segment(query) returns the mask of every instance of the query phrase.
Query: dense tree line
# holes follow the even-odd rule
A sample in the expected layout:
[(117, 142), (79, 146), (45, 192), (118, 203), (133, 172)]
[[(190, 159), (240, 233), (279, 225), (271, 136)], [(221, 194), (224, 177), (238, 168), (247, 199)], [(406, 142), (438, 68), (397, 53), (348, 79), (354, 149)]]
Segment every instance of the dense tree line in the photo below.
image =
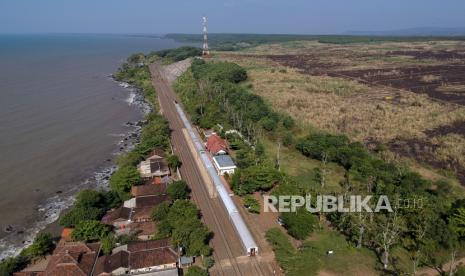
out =
[(182, 47), (171, 49), (162, 50), (154, 52), (148, 54), (148, 59), (152, 56), (154, 56), (164, 58), (169, 60), (170, 61), (175, 62), (183, 60), (192, 57), (201, 56), (202, 54), (202, 49), (195, 47), (187, 46), (183, 46), (185, 47)]

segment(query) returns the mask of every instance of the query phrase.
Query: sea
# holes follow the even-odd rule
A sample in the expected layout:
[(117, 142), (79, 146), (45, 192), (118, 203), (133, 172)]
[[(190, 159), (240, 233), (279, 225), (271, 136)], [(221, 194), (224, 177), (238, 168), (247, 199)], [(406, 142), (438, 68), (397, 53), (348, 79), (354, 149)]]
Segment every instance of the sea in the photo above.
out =
[(155, 35), (73, 34), (0, 34), (0, 259), (18, 254), (22, 248), (30, 244), (37, 233), (58, 219), (61, 212), (72, 205), (76, 193), (85, 188), (104, 189), (108, 184), (108, 177), (115, 169), (115, 158), (132, 147), (137, 140), (140, 122), (148, 111), (137, 89), (115, 81), (110, 77), (131, 53), (146, 52), (183, 46), (178, 42)]

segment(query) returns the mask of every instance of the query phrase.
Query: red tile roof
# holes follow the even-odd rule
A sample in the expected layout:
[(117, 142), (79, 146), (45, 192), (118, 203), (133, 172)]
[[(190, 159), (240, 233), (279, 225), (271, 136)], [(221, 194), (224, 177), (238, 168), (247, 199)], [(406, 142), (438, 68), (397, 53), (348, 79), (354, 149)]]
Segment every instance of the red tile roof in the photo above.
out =
[(135, 199), (136, 205), (134, 205), (138, 208), (147, 207), (153, 207), (158, 205), (163, 202), (167, 201), (169, 199), (168, 195), (156, 195), (152, 196), (146, 196), (136, 197)]
[(106, 255), (98, 258), (95, 268), (94, 276), (95, 275), (111, 275), (111, 271), (112, 272), (117, 269), (122, 267), (124, 268), (128, 268), (129, 254), (128, 252), (124, 251), (120, 251), (112, 255)]
[(76, 276), (81, 275), (85, 276), (89, 275), (92, 271), (98, 255), (100, 244), (88, 244), (81, 242), (60, 242), (54, 251), (49, 263), (48, 264), (44, 274), (52, 276)]
[(137, 269), (156, 266), (167, 264), (172, 264), (177, 262), (177, 255), (175, 251), (170, 248), (159, 248), (145, 251), (141, 251), (130, 253), (130, 257), (129, 261), (131, 269)]
[(106, 224), (112, 224), (114, 221), (119, 220), (129, 220), (131, 213), (131, 209), (129, 208), (123, 207), (119, 207), (119, 208), (109, 211), (106, 214), (102, 219), (101, 221)]
[(218, 136), (216, 135), (211, 135), (207, 140), (206, 148), (208, 149), (210, 153), (214, 155), (218, 154), (222, 150), (226, 152), (228, 151), (228, 147), (226, 141), (225, 141)]

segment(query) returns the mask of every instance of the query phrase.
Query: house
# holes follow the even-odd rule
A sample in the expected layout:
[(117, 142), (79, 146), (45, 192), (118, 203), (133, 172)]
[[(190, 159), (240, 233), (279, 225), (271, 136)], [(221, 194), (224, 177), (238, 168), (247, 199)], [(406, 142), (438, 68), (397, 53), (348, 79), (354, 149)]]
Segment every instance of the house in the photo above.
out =
[(152, 220), (151, 215), (153, 207), (143, 207), (139, 208), (134, 208), (131, 216), (132, 222), (151, 222)]
[[(122, 256), (127, 257), (127, 265), (125, 273), (130, 274), (168, 275), (178, 275), (177, 262), (178, 257), (176, 252), (170, 247), (169, 239), (165, 239), (161, 240), (132, 242), (126, 245), (120, 246), (114, 249), (111, 256), (117, 255), (116, 259), (117, 265), (111, 265), (107, 264), (108, 267), (107, 272), (117, 267), (119, 268), (123, 261), (117, 258)], [(103, 266), (104, 266), (106, 260), (102, 260)], [(103, 276), (108, 274), (99, 274)]]
[(102, 223), (113, 226), (115, 229), (115, 233), (118, 235), (127, 234), (129, 230), (127, 226), (131, 223), (132, 217), (132, 210), (131, 208), (127, 208), (122, 206), (118, 208), (108, 211), (104, 217), (101, 220)]
[(222, 175), (229, 174), (229, 175), (234, 174), (236, 168), (237, 168), (233, 161), (229, 155), (215, 155), (217, 156), (213, 156), (213, 162), (216, 169), (218, 173), (218, 175)]
[(179, 260), (179, 265), (182, 267), (187, 267), (192, 266), (195, 261), (194, 257), (190, 256), (192, 257), (185, 256), (181, 256)]
[(206, 148), (213, 156), (218, 155), (226, 154), (228, 151), (228, 147), (226, 141), (219, 137), (219, 136), (215, 134), (208, 137), (206, 145)]
[(92, 275), (97, 258), (100, 252), (100, 244), (98, 243), (68, 242), (61, 240), (55, 249), (44, 271), (28, 272), (21, 272), (14, 274), (19, 276), (28, 275), (30, 276), (35, 275), (58, 276), (66, 275), (81, 276), (79, 275), (86, 276)]
[(131, 230), (131, 235), (135, 235), (139, 240), (149, 240), (154, 237), (156, 230), (155, 222), (151, 221), (147, 221), (149, 222), (136, 222), (132, 223), (128, 226)]
[(165, 183), (159, 182), (161, 183), (156, 185), (152, 184), (152, 181), (149, 181), (142, 185), (135, 185), (131, 187), (131, 194), (134, 198), (135, 197), (158, 195), (166, 194), (167, 183)]
[(170, 175), (170, 172), (168, 164), (164, 158), (158, 157), (151, 157), (146, 160), (141, 162), (138, 167), (138, 169), (140, 173), (142, 178), (149, 179), (156, 177), (160, 177)]
[(132, 198), (128, 200), (127, 200), (123, 203), (123, 207), (130, 208), (153, 207), (169, 199), (168, 195), (164, 194), (160, 195), (157, 195), (143, 196)]
[(99, 257), (96, 264), (94, 274), (92, 275), (98, 276), (123, 275), (129, 273), (129, 253), (126, 251), (121, 251), (111, 255), (106, 255)]

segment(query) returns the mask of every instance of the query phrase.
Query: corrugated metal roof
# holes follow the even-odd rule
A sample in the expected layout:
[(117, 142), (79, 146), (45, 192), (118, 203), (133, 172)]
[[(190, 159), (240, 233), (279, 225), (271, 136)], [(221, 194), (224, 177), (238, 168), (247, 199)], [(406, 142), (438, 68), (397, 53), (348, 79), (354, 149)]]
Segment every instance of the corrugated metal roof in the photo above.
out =
[(214, 156), (213, 158), (216, 162), (220, 168), (229, 167), (235, 167), (235, 165), (233, 161), (229, 155), (217, 155), (219, 156)]

